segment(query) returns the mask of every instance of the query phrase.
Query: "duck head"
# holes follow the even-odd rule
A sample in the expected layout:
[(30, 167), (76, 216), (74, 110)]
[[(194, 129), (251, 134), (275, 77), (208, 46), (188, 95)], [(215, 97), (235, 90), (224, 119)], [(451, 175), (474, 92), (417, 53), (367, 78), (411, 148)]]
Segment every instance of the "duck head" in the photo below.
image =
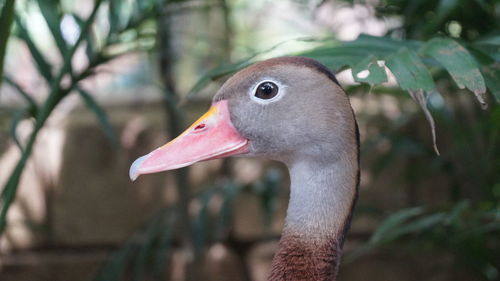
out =
[(131, 165), (130, 176), (133, 181), (140, 175), (184, 167), (200, 161), (237, 155), (254, 156), (262, 156), (289, 164), (300, 159), (310, 158), (319, 161), (326, 160), (331, 161), (344, 155), (346, 146), (344, 142), (349, 141), (345, 136), (350, 134), (354, 135), (355, 125), (353, 113), (346, 95), (331, 72), (319, 63), (311, 59), (300, 57), (285, 57), (272, 59), (255, 64), (237, 73), (226, 81), (214, 97), (211, 108), (182, 134), (168, 143), (146, 155), (139, 158)]

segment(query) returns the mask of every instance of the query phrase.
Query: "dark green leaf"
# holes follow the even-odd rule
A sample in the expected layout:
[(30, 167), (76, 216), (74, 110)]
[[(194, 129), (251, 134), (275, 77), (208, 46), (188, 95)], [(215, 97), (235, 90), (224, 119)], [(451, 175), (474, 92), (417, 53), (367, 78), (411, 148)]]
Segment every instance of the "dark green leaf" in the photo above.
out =
[(16, 24), (18, 27), (19, 32), (19, 36), (27, 45), (38, 69), (38, 71), (46, 80), (49, 84), (53, 78), (52, 75), (52, 66), (50, 65), (36, 46), (30, 36), (28, 32), (24, 26), (20, 18), (17, 15), (15, 18)]
[(121, 6), (122, 1), (120, 0), (110, 0), (109, 3), (109, 15), (110, 33), (112, 33), (120, 28), (120, 16)]
[(450, 74), (460, 89), (466, 88), (472, 91), (476, 96), (482, 107), (485, 108), (487, 105), (485, 98), (486, 87), (484, 79), (479, 70), (475, 61), (468, 51), (457, 42), (451, 39), (445, 38), (434, 38), (425, 44), (421, 49), (421, 53), (432, 57), (440, 63)]
[(117, 0), (109, 0), (109, 14), (108, 18), (110, 26), (110, 34), (115, 33), (118, 31), (122, 31), (127, 28), (130, 21), (130, 12), (132, 12), (133, 7), (129, 1)]
[(387, 82), (387, 76), (384, 67), (378, 65), (377, 59), (373, 56), (367, 56), (364, 60), (357, 64), (352, 68), (352, 74), (356, 82), (361, 82), (368, 83), (372, 85), (378, 84), (382, 83)]
[(14, 200), (22, 173), (32, 151), (34, 143), (36, 138), (36, 134), (37, 130), (35, 130), (30, 136), (22, 152), (21, 157), (17, 163), (14, 169), (11, 173), (0, 195), (0, 234), (3, 233), (7, 224), (7, 213), (11, 204)]
[(116, 135), (113, 128), (108, 120), (106, 112), (100, 107), (91, 95), (82, 88), (78, 88), (77, 90), (80, 95), (84, 101), (87, 107), (88, 108), (93, 111), (97, 118), (103, 130), (108, 138), (113, 144), (118, 144), (117, 140)]
[(52, 0), (37, 0), (41, 12), (46, 22), (58, 48), (63, 57), (67, 50), (66, 42), (63, 36), (60, 28), (61, 24), (61, 14), (59, 5), (58, 1)]
[(421, 46), (421, 43), (417, 41), (409, 40), (402, 41), (393, 39), (389, 37), (372, 36), (364, 34), (361, 34), (356, 40), (344, 42), (343, 46), (350, 48), (354, 48), (359, 49), (364, 51), (365, 55), (371, 54), (378, 58), (386, 56), (397, 51), (402, 48), (407, 48), (415, 50)]
[(395, 54), (390, 55), (386, 59), (386, 64), (396, 78), (401, 88), (405, 90), (417, 90), (422, 89), (425, 91), (431, 91), (435, 89), (435, 85), (431, 75), (421, 60), (415, 52), (406, 48), (402, 48)]
[[(95, 40), (94, 32), (93, 34), (92, 29), (90, 29), (85, 41), (86, 45), (86, 47), (85, 51), (89, 62), (93, 60), (98, 51)], [(84, 25), (85, 21), (80, 17), (76, 14), (73, 13), (72, 16), (75, 20), (75, 21), (80, 27), (81, 30)]]
[(71, 73), (71, 66), (73, 57), (80, 44), (88, 35), (90, 29), (94, 21), (101, 4), (103, 0), (96, 0), (92, 11), (88, 18), (84, 22), (81, 28), (79, 36), (74, 44), (64, 56), (64, 63), (59, 72), (57, 76), (50, 84), (52, 88), (56, 88), (62, 80), (64, 76)]
[[(4, 60), (7, 46), (8, 40), (10, 36), (11, 26), (14, 15), (15, 0), (6, 0), (1, 10), (0, 17), (0, 79), (3, 75)], [(1, 79), (0, 82), (1, 85)]]
[[(30, 94), (23, 90), (22, 87), (13, 80), (10, 78), (6, 76), (4, 76), (4, 80), (10, 85), (15, 88), (18, 93), (23, 97), (30, 106), (31, 107), (36, 111), (38, 110), (38, 107), (36, 103)], [(35, 116), (35, 112), (34, 113), (33, 111), (31, 115)]]

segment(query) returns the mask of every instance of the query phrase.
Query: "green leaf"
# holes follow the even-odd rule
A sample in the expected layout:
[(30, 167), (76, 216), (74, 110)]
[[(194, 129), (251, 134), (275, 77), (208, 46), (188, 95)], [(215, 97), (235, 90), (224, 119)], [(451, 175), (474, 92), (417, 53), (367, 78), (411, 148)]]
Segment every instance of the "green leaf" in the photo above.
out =
[(4, 62), (7, 45), (8, 40), (10, 36), (11, 26), (14, 15), (15, 0), (6, 0), (1, 10), (0, 17), (0, 79), (3, 75)]
[(377, 59), (373, 56), (367, 56), (364, 60), (357, 64), (352, 68), (352, 74), (355, 81), (367, 83), (373, 85), (382, 83), (387, 82), (387, 76), (384, 67), (378, 65)]
[[(97, 45), (95, 41), (95, 35), (91, 28), (89, 31), (85, 41), (86, 42), (86, 46), (85, 50), (87, 57), (88, 61), (91, 62), (94, 58), (98, 51)], [(82, 29), (85, 23), (85, 21), (75, 13), (70, 14), (75, 20), (75, 22), (79, 25), (80, 29)]]
[(93, 10), (89, 16), (84, 22), (81, 28), (79, 36), (76, 41), (69, 49), (65, 54), (63, 60), (63, 64), (58, 74), (54, 80), (50, 84), (53, 89), (57, 88), (61, 82), (64, 76), (71, 73), (71, 66), (73, 57), (77, 50), (80, 44), (88, 35), (90, 29), (94, 21), (101, 4), (103, 0), (95, 0)]
[(484, 76), (485, 81), (488, 88), (491, 93), (495, 98), (498, 103), (500, 103), (500, 62), (495, 63), (487, 66), (483, 66), (481, 70), (481, 71)]
[(448, 71), (460, 89), (466, 88), (473, 92), (483, 108), (488, 107), (485, 98), (486, 87), (484, 79), (480, 72), (474, 59), (468, 51), (456, 41), (446, 38), (434, 38), (425, 44), (420, 51), (421, 53), (432, 57), (437, 61)]
[(332, 47), (324, 47), (318, 48), (304, 52), (298, 54), (298, 55), (314, 59), (320, 62), (335, 72), (339, 71), (343, 68), (353, 66), (357, 64), (361, 61), (368, 55), (366, 50), (362, 50), (362, 48), (338, 46)]
[(120, 25), (120, 13), (122, 5), (122, 1), (120, 0), (110, 0), (109, 3), (109, 15), (110, 33), (111, 33), (119, 29)]
[(39, 131), (35, 125), (35, 130), (30, 136), (23, 150), (22, 149), (21, 157), (17, 163), (14, 169), (11, 173), (0, 194), (0, 234), (3, 233), (7, 224), (7, 213), (11, 204), (14, 200), (21, 177), (22, 173), (32, 151), (36, 138), (36, 133)]
[(421, 218), (420, 218), (408, 223), (397, 227), (394, 232), (390, 233), (391, 237), (386, 237), (386, 239), (392, 240), (404, 235), (408, 234), (421, 232), (426, 230), (431, 227), (441, 223), (446, 219), (446, 215), (443, 213), (435, 213)]
[(62, 56), (66, 53), (67, 49), (67, 45), (60, 28), (61, 22), (61, 17), (60, 8), (57, 1), (53, 0), (37, 0), (41, 12), (47, 24), (55, 42)]
[(421, 43), (417, 41), (409, 40), (402, 41), (393, 39), (389, 37), (371, 36), (372, 35), (361, 34), (358, 38), (352, 41), (343, 42), (343, 46), (350, 48), (354, 48), (358, 49), (366, 54), (371, 54), (379, 58), (386, 56), (397, 51), (402, 48), (407, 48), (415, 50), (421, 46)]
[(34, 111), (30, 114), (34, 116), (35, 116), (38, 109), (38, 106), (35, 101), (32, 97), (30, 97), (32, 96), (22, 89), (22, 87), (9, 77), (5, 76), (4, 75), (4, 80), (10, 85), (23, 97), (33, 110)]
[(109, 121), (106, 113), (97, 103), (94, 99), (88, 92), (81, 88), (77, 88), (78, 92), (84, 101), (87, 107), (88, 108), (93, 111), (97, 118), (103, 130), (110, 141), (114, 144), (118, 143), (114, 130)]
[(375, 231), (370, 239), (370, 243), (379, 243), (382, 241), (384, 241), (386, 236), (391, 236), (391, 232), (394, 232), (396, 228), (406, 221), (423, 213), (425, 209), (422, 207), (414, 207), (416, 208), (405, 209), (397, 212), (393, 214), (383, 221)]
[(421, 60), (415, 52), (406, 48), (402, 48), (395, 54), (390, 55), (386, 59), (386, 66), (389, 68), (396, 78), (401, 88), (405, 90), (417, 90), (421, 89), (425, 91), (431, 91), (435, 89), (435, 85), (431, 75)]
[(38, 71), (46, 80), (49, 84), (53, 78), (52, 73), (52, 67), (47, 61), (39, 50), (34, 43), (25, 27), (24, 26), (21, 19), (16, 15), (15, 21), (19, 31), (19, 36), (27, 45), (38, 69)]

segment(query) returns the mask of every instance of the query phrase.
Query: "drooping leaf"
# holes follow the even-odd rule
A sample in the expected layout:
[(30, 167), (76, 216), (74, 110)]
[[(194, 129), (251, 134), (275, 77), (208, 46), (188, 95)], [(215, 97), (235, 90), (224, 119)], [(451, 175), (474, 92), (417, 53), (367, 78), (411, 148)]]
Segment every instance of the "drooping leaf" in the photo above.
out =
[(480, 72), (474, 59), (468, 51), (456, 41), (448, 38), (434, 38), (426, 43), (420, 50), (421, 53), (432, 57), (437, 61), (448, 71), (460, 89), (466, 88), (473, 92), (483, 108), (487, 108), (487, 104), (485, 98), (486, 87), (484, 79)]
[(97, 118), (104, 132), (108, 138), (113, 144), (118, 144), (115, 132), (108, 119), (106, 112), (97, 103), (94, 99), (88, 92), (81, 88), (76, 89), (84, 101), (87, 107), (88, 108), (93, 111)]
[(31, 38), (22, 21), (17, 15), (15, 21), (19, 32), (19, 36), (27, 45), (38, 69), (38, 72), (45, 78), (48, 83), (53, 79), (52, 72), (52, 66), (49, 64), (40, 51), (36, 46)]
[(400, 86), (404, 90), (417, 90), (421, 89), (425, 91), (431, 91), (435, 89), (435, 85), (431, 75), (421, 60), (415, 52), (406, 48), (402, 48), (396, 53), (391, 55), (386, 58), (386, 65), (394, 75)]
[(410, 95), (417, 103), (424, 113), (425, 116), (430, 126), (431, 130), (433, 145), (434, 150), (438, 156), (439, 155), (440, 155), (437, 145), (436, 141), (437, 141), (436, 133), (435, 122), (427, 106), (427, 97), (422, 89), (417, 89), (419, 90), (407, 90)]
[(373, 85), (382, 83), (387, 82), (387, 76), (384, 67), (379, 65), (376, 58), (373, 56), (367, 56), (364, 60), (357, 64), (352, 68), (352, 74), (355, 81), (367, 83)]

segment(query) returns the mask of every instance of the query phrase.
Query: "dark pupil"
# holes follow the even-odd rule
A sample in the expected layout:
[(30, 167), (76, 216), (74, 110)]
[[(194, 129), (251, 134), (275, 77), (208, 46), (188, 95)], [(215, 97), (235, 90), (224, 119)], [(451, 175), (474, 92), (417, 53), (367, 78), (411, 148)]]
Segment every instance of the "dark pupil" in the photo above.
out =
[(262, 99), (270, 99), (274, 97), (278, 93), (278, 89), (277, 85), (271, 82), (264, 82), (258, 86), (256, 91), (255, 96)]

